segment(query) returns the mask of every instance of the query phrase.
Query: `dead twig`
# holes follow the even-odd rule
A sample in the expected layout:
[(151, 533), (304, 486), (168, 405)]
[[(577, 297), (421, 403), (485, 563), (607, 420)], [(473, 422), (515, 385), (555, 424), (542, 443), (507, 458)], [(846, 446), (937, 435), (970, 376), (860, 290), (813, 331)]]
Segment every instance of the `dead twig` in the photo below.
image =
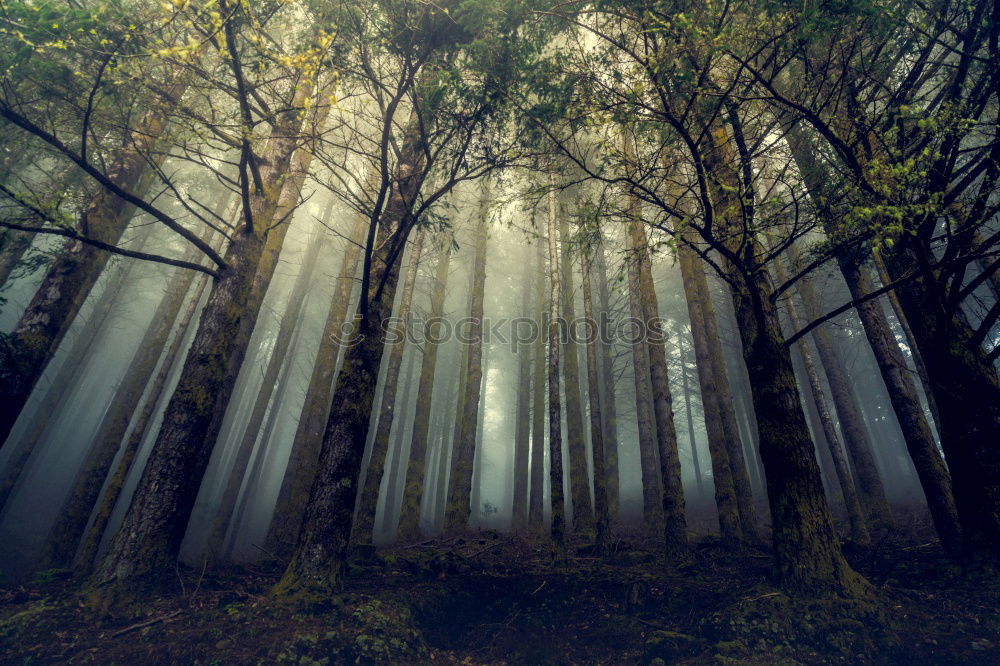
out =
[(114, 632), (110, 636), (110, 638), (116, 638), (127, 633), (150, 626), (154, 625), (161, 622), (165, 622), (179, 615), (182, 611), (179, 609), (170, 613), (158, 616), (129, 626)]

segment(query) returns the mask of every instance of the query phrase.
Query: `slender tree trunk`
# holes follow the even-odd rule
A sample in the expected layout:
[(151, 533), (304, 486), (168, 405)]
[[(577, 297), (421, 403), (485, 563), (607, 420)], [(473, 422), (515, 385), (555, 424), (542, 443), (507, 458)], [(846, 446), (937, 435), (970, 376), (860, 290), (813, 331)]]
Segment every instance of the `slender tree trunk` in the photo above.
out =
[(675, 319), (675, 331), (678, 341), (678, 349), (681, 367), (682, 387), (684, 398), (689, 443), (699, 497), (704, 494), (704, 486), (696, 439), (692, 409), (691, 393), (689, 388), (687, 359), (683, 343), (683, 330), (679, 321)]
[[(810, 388), (820, 419), (823, 434), (827, 444), (844, 502), (850, 525), (853, 540), (860, 544), (870, 544), (870, 536), (866, 520), (858, 494), (829, 408), (813, 352), (802, 340), (800, 350)], [(786, 301), (789, 318), (794, 329), (799, 330), (805, 325), (793, 294)], [(775, 261), (775, 270), (779, 280), (783, 282), (787, 279), (779, 261)], [(841, 416), (842, 430), (844, 425)]]
[[(440, 429), (437, 434), (440, 450), (438, 462), (438, 469), (435, 482), (435, 501), (433, 514), (435, 529), (443, 529), (446, 509), (448, 488), (451, 470), (453, 465), (454, 443), (458, 438), (448, 430), (455, 431), (455, 424), (459, 422), (460, 411), (456, 411), (454, 415), (454, 424), (448, 419), (441, 418)], [(449, 384), (452, 388), (447, 397), (446, 405), (460, 404), (463, 387), (459, 384), (464, 383), (466, 354), (464, 350), (460, 357), (460, 364), (454, 381)]]
[(436, 374), (441, 331), (437, 327), (444, 314), (444, 305), (449, 274), (451, 235), (442, 234), (433, 288), (430, 301), (429, 318), (424, 330), (424, 338), (416, 408), (400, 519), (399, 534), (402, 540), (416, 540), (420, 535), (420, 521), (425, 479), (425, 465), (433, 401), (434, 382)]
[[(551, 189), (548, 195), (548, 245), (550, 288), (549, 297), (548, 346), (548, 360), (547, 369), (550, 464), (551, 537), (560, 547), (564, 544), (565, 521), (565, 511), (562, 451), (560, 377), (560, 336), (559, 313), (560, 289), (557, 196), (555, 190)], [(550, 186), (554, 184), (554, 179), (550, 176)]]
[(395, 184), (379, 223), (378, 234), (370, 248), (372, 258), (366, 297), (367, 309), (359, 314), (357, 331), (345, 355), (335, 392), (338, 396), (329, 414), (318, 463), (318, 472), (312, 485), (303, 523), (292, 559), (273, 593), (280, 598), (292, 599), (328, 594), (337, 587), (348, 546), (370, 418), (385, 341), (383, 323), (390, 317), (399, 273), (398, 262), (390, 260), (393, 247), (405, 241), (414, 224), (411, 215), (422, 181), (424, 159), (418, 125), (415, 118), (409, 122), (394, 180)]
[[(606, 553), (609, 527), (609, 516), (607, 496), (607, 476), (605, 466), (605, 444), (604, 440), (598, 370), (599, 342), (592, 334), (598, 332), (596, 327), (587, 334), (586, 350), (591, 439), (593, 455), (595, 524), (596, 532), (595, 544), (599, 553)], [(595, 322), (595, 316), (591, 284), (590, 252), (585, 248), (581, 253), (581, 260), (584, 314), (586, 321)]]
[(619, 500), (618, 444), (616, 396), (616, 380), (613, 363), (613, 352), (610, 334), (608, 330), (610, 311), (606, 265), (604, 251), (604, 242), (602, 233), (594, 250), (593, 277), (596, 281), (599, 311), (600, 355), (602, 413), (604, 426), (605, 460), (609, 514), (612, 520), (618, 514)]
[(777, 576), (781, 586), (788, 592), (813, 596), (831, 593), (852, 597), (867, 594), (870, 588), (864, 578), (852, 570), (843, 557), (823, 488), (793, 374), (789, 350), (784, 344), (768, 278), (755, 261), (755, 240), (746, 226), (749, 212), (731, 192), (742, 192), (742, 182), (733, 167), (737, 162), (729, 149), (729, 139), (723, 126), (715, 126), (712, 131), (712, 145), (705, 157), (706, 166), (716, 180), (713, 186), (713, 224), (720, 225), (719, 233), (730, 242), (728, 249), (740, 260), (740, 266), (727, 261), (727, 276), (733, 287), (732, 295), (758, 423), (760, 455), (765, 468), (772, 521), (772, 538)]
[(1000, 381), (995, 365), (974, 341), (974, 332), (958, 306), (951, 309), (922, 268), (926, 263), (912, 246), (912, 240), (904, 238), (884, 257), (890, 280), (896, 280), (917, 270), (917, 276), (895, 290), (927, 369), (928, 378), (940, 418), (939, 433), (953, 481), (953, 492), (967, 551), (975, 559), (996, 560), (1000, 555), (1000, 451), (996, 445), (1000, 434)]
[(479, 219), (476, 232), (475, 253), (472, 277), (469, 326), (466, 332), (466, 340), (459, 339), (467, 348), (467, 366), (465, 370), (464, 393), (460, 415), (461, 421), (458, 438), (455, 443), (451, 477), (449, 483), (446, 513), (446, 530), (450, 532), (468, 529), (471, 512), (472, 477), (476, 451), (476, 435), (481, 397), (481, 384), (483, 376), (482, 356), (483, 324), (486, 269), (488, 189), (484, 188), (479, 213)]
[[(67, 242), (56, 260), (51, 263), (36, 293), (9, 337), (10, 349), (0, 361), (0, 447), (2, 447), (35, 386), (111, 256), (108, 252), (72, 239)], [(148, 167), (147, 159), (165, 124), (166, 112), (162, 107), (147, 112), (139, 122), (136, 130), (129, 133), (128, 147), (120, 150), (107, 174), (115, 185), (128, 192), (135, 191)], [(110, 244), (117, 244), (131, 221), (126, 201), (103, 189), (90, 202), (80, 217), (89, 237)], [(187, 89), (187, 82), (174, 81), (167, 95), (171, 100), (179, 100)]]
[(401, 492), (400, 483), (405, 474), (404, 467), (407, 457), (406, 443), (407, 424), (413, 419), (409, 418), (408, 407), (411, 401), (412, 380), (415, 361), (415, 353), (411, 352), (401, 384), (400, 418), (396, 422), (392, 446), (393, 454), (386, 487), (381, 526), (381, 531), (386, 540), (392, 542), (395, 538), (400, 505)]
[[(691, 325), (704, 414), (712, 466), (712, 472), (720, 530), (723, 541), (735, 546), (744, 540), (728, 447), (726, 443), (727, 434), (724, 426), (720, 402), (721, 383), (715, 376), (716, 364), (712, 362), (706, 327), (705, 299), (709, 296), (704, 274), (695, 263), (697, 259), (691, 247), (681, 246), (680, 251), (680, 264), (689, 317)], [(691, 235), (686, 233), (686, 238), (691, 239)]]
[(638, 255), (639, 300), (645, 324), (646, 342), (649, 349), (649, 363), (657, 436), (662, 508), (664, 517), (664, 529), (666, 549), (669, 557), (676, 560), (685, 557), (688, 549), (684, 495), (665, 350), (665, 337), (661, 326), (657, 299), (652, 278), (648, 242), (640, 220), (632, 220), (630, 232), (633, 249)]
[[(196, 277), (196, 272), (184, 269), (176, 269), (129, 364), (129, 370), (122, 383), (115, 392), (114, 399), (97, 430), (92, 448), (79, 471), (60, 518), (52, 528), (43, 554), (39, 559), (41, 569), (65, 567), (69, 565), (85, 532), (90, 515), (99, 497), (106, 478), (148, 386), (187, 296)], [(216, 212), (223, 215), (231, 198), (224, 195)], [(196, 254), (191, 251), (185, 259), (193, 262), (196, 258)], [(214, 249), (223, 241), (221, 235)]]
[(315, 474), (324, 428), (330, 409), (339, 356), (344, 340), (351, 294), (357, 273), (363, 239), (368, 227), (366, 218), (359, 215), (349, 236), (330, 309), (326, 320), (288, 460), (264, 548), (282, 558), (289, 556), (297, 538), (309, 493)]
[[(276, 334), (274, 345), (263, 375), (260, 388), (244, 425), (243, 434), (239, 443), (236, 447), (224, 490), (215, 508), (215, 519), (206, 540), (205, 550), (211, 558), (217, 560), (224, 555), (223, 547), (240, 492), (246, 477), (247, 468), (259, 437), (276, 389), (296, 332), (299, 328), (300, 318), (309, 285), (313, 282), (313, 275), (320, 252), (325, 244), (322, 239), (313, 238), (310, 242), (304, 260), (287, 301), (287, 309), (283, 315)], [(267, 441), (261, 440), (258, 457), (262, 457)]]
[[(573, 335), (567, 335), (562, 344), (564, 389), (566, 403), (567, 449), (569, 460), (570, 491), (573, 520), (573, 530), (577, 532), (594, 527), (594, 514), (592, 505), (581, 401), (581, 385), (577, 346)], [(568, 224), (563, 214), (559, 221), (561, 240), (561, 314), (568, 328), (576, 319), (573, 297), (573, 267)]]
[(477, 415), (475, 455), (470, 493), (470, 526), (481, 529), (483, 516), (482, 487), (482, 478), (484, 471), (485, 462), (483, 446), (485, 433), (485, 422), (487, 383), (489, 371), (490, 353), (490, 346), (485, 346), (482, 365), (482, 377), (480, 383), (480, 404)]
[(373, 543), (375, 516), (389, 446), (399, 386), (399, 377), (406, 344), (406, 324), (410, 319), (413, 292), (419, 270), (424, 234), (418, 231), (413, 247), (396, 317), (399, 323), (394, 331), (383, 381), (382, 395), (379, 415), (364, 483), (362, 487), (351, 537), (356, 543)]
[[(952, 479), (935, 443), (934, 436), (920, 403), (917, 387), (884, 313), (876, 299), (859, 304), (856, 308), (887, 389), (887, 393), (901, 429), (906, 446), (921, 484), (933, 521), (944, 549), (952, 555), (958, 555), (962, 549), (962, 535), (952, 489)], [(850, 290), (852, 299), (858, 299), (875, 289), (859, 260), (852, 256), (842, 255), (837, 261)]]
[(77, 575), (88, 575), (94, 566), (101, 542), (134, 460), (138, 453), (144, 437), (162, 399), (172, 370), (183, 357), (182, 352), (188, 331), (197, 314), (209, 282), (206, 275), (195, 276), (195, 286), (180, 319), (174, 327), (173, 338), (160, 358), (159, 367), (146, 392), (141, 411), (134, 419), (131, 432), (124, 444), (116, 466), (111, 476), (106, 483), (92, 521), (73, 560), (73, 568)]
[[(529, 465), (531, 420), (530, 416), (531, 404), (531, 348), (518, 339), (516, 351), (518, 362), (513, 472), (512, 524), (515, 532), (523, 531), (528, 523), (529, 479)], [(531, 311), (531, 288), (535, 280), (530, 278), (523, 280), (523, 287), (521, 309), (522, 316), (527, 317)]]
[[(836, 352), (826, 326), (813, 329), (812, 336), (821, 363), (827, 377), (833, 402), (847, 449), (857, 476), (858, 495), (869, 525), (887, 528), (893, 524), (887, 496), (874, 459), (872, 444), (865, 433), (863, 420), (843, 364)], [(821, 315), (811, 282), (807, 279), (799, 282), (798, 291), (803, 300), (806, 321), (810, 321)]]
[(545, 291), (546, 281), (545, 264), (546, 245), (541, 234), (537, 240), (534, 311), (538, 319), (538, 334), (533, 349), (532, 392), (532, 437), (530, 466), (528, 520), (530, 525), (540, 527), (544, 521), (544, 460), (545, 438), (545, 393), (547, 330), (544, 325), (547, 318), (545, 310), (546, 296)]
[[(95, 584), (111, 587), (108, 596), (98, 589), (98, 600), (113, 600), (118, 592), (138, 593), (133, 581), (159, 586), (176, 578), (171, 574), (212, 448), (204, 444), (216, 410), (218, 399), (235, 356), (240, 356), (238, 335), (245, 322), (255, 320), (263, 298), (252, 298), (259, 264), (266, 263), (265, 246), (270, 244), (267, 232), (278, 208), (279, 199), (302, 121), (302, 113), (290, 109), (273, 127), (262, 164), (263, 190), (252, 192), (250, 210), (245, 210), (225, 256), (226, 268), (216, 281), (201, 316), (192, 346), (130, 507), (121, 527), (94, 577)], [(301, 85), (296, 95), (300, 107), (311, 93), (311, 85)], [(247, 228), (251, 218), (254, 229)]]
[[(927, 500), (930, 512), (944, 549), (953, 556), (961, 551), (962, 538), (950, 474), (937, 449), (932, 431), (920, 403), (918, 390), (884, 313), (877, 300), (872, 299), (859, 304), (856, 309), (873, 352), (902, 432), (904, 440)], [(793, 128), (788, 142), (800, 171), (807, 180), (807, 187), (815, 200), (824, 190), (823, 175), (800, 130)], [(863, 266), (863, 256), (858, 252), (844, 252), (837, 257), (838, 265), (854, 300), (858, 300), (875, 289)], [(833, 232), (834, 218), (832, 211), (824, 210), (829, 231)], [(931, 386), (928, 378), (925, 388)], [(933, 392), (929, 389), (925, 392), (929, 395)]]

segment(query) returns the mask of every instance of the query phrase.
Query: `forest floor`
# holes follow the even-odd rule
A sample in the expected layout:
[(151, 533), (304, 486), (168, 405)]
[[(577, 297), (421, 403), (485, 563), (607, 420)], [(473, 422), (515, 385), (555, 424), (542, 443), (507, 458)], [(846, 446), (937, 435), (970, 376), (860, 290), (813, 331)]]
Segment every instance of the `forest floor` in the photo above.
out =
[(932, 538), (890, 533), (869, 549), (846, 548), (850, 560), (877, 588), (873, 601), (791, 600), (768, 583), (770, 557), (764, 550), (733, 553), (711, 539), (699, 540), (690, 562), (678, 568), (665, 568), (652, 543), (636, 538), (616, 540), (608, 558), (596, 558), (584, 543), (569, 544), (566, 557), (558, 557), (548, 543), (484, 531), (462, 538), (440, 539), (406, 547), (360, 550), (352, 562), (343, 595), (307, 612), (291, 613), (274, 606), (266, 595), (280, 573), (280, 565), (215, 572), (181, 570), (177, 594), (152, 599), (128, 615), (98, 617), (83, 604), (74, 583), (48, 571), (29, 584), (0, 588), (0, 663), (203, 664), (325, 664), (358, 663), (530, 664), (653, 663), (714, 664), (835, 663), (1000, 664), (1000, 585), (995, 578), (964, 572), (945, 561)]

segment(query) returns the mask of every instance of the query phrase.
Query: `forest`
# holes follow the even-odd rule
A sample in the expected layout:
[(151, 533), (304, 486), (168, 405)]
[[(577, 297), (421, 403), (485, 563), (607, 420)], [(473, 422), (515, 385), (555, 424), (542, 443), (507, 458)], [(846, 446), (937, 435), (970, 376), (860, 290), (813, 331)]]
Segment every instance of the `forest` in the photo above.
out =
[(1000, 664), (1000, 0), (0, 0), (0, 663), (360, 664)]

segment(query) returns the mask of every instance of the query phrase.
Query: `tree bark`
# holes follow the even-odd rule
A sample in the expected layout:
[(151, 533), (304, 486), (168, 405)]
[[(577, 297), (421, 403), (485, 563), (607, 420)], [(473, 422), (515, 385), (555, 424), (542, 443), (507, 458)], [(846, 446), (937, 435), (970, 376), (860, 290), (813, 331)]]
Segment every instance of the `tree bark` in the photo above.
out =
[[(560, 289), (557, 196), (555, 189), (550, 189), (548, 196), (548, 245), (550, 288), (549, 293), (548, 350), (547, 372), (550, 464), (550, 491), (551, 513), (550, 535), (560, 548), (564, 543), (565, 519), (562, 449), (560, 380), (560, 336), (559, 313)], [(550, 175), (550, 186), (554, 186), (554, 180)]]
[(530, 490), (528, 512), (529, 525), (540, 527), (544, 520), (545, 401), (547, 330), (545, 323), (547, 319), (545, 285), (546, 287), (546, 243), (541, 234), (537, 240), (534, 311), (538, 319), (538, 332), (533, 351), (532, 400), (532, 436), (530, 470)]
[(703, 484), (703, 478), (697, 446), (693, 417), (691, 395), (688, 378), (687, 363), (682, 337), (683, 331), (679, 320), (675, 320), (675, 333), (678, 339), (678, 349), (680, 360), (682, 380), (682, 390), (684, 397), (689, 445), (691, 452), (697, 487), (699, 496), (703, 495), (704, 491)]
[[(227, 266), (216, 281), (201, 316), (200, 322), (177, 386), (165, 412), (163, 422), (125, 519), (95, 575), (93, 583), (106, 591), (96, 590), (99, 601), (113, 601), (122, 592), (136, 593), (142, 585), (160, 586), (176, 578), (171, 574), (212, 448), (204, 444), (234, 357), (240, 356), (238, 334), (244, 325), (255, 320), (263, 298), (253, 298), (259, 263), (267, 263), (266, 246), (271, 245), (267, 232), (278, 208), (282, 188), (303, 119), (299, 110), (289, 110), (274, 124), (262, 164), (263, 190), (252, 192), (250, 211), (245, 210), (224, 258)], [(301, 85), (295, 98), (304, 103), (313, 86)], [(251, 214), (255, 226), (251, 230), (245, 221)]]
[[(529, 477), (530, 436), (531, 422), (530, 414), (531, 406), (531, 347), (523, 344), (518, 337), (516, 352), (518, 363), (513, 469), (512, 523), (515, 532), (523, 531), (528, 523)], [(534, 282), (533, 276), (529, 276), (523, 283), (521, 310), (522, 316), (527, 317), (531, 310), (531, 288)]]
[(329, 413), (340, 352), (343, 346), (351, 294), (358, 270), (363, 239), (368, 226), (366, 218), (359, 215), (349, 236), (330, 309), (326, 321), (290, 452), (264, 548), (284, 559), (290, 556), (298, 536), (310, 488), (314, 478), (325, 424)]
[(371, 544), (374, 536), (375, 516), (394, 418), (400, 371), (406, 345), (407, 325), (410, 319), (413, 294), (421, 258), (424, 234), (418, 230), (411, 252), (410, 262), (404, 282), (396, 318), (398, 323), (393, 332), (394, 338), (388, 351), (389, 355), (384, 376), (380, 411), (370, 454), (369, 463), (360, 495), (351, 536), (355, 543)]
[(434, 283), (431, 295), (429, 317), (425, 327), (417, 400), (409, 460), (407, 466), (403, 503), (400, 518), (399, 535), (402, 540), (415, 540), (420, 536), (421, 508), (424, 493), (425, 465), (433, 400), (434, 383), (437, 367), (437, 360), (440, 344), (435, 336), (440, 335), (440, 330), (431, 327), (440, 322), (444, 314), (444, 306), (450, 266), (451, 250), (451, 235), (443, 234), (441, 238)]
[[(595, 542), (598, 552), (602, 554), (606, 551), (609, 527), (609, 516), (607, 496), (607, 477), (605, 461), (605, 447), (598, 372), (598, 341), (593, 334), (599, 332), (596, 326), (587, 333), (586, 350), (591, 439), (593, 455), (595, 528)], [(584, 314), (586, 321), (596, 323), (595, 317), (591, 284), (590, 252), (593, 248), (585, 248), (581, 253), (581, 260)]]
[(469, 322), (465, 341), (459, 336), (459, 342), (466, 345), (467, 351), (462, 409), (460, 413), (461, 424), (455, 444), (451, 478), (449, 482), (446, 516), (446, 530), (450, 532), (469, 528), (473, 468), (476, 452), (476, 438), (481, 395), (483, 373), (482, 356), (484, 302), (486, 271), (488, 189), (484, 188), (480, 204), (478, 225), (476, 231), (475, 252), (472, 276)]
[(602, 232), (594, 251), (593, 262), (593, 277), (596, 281), (599, 315), (601, 388), (602, 411), (604, 427), (606, 477), (609, 515), (612, 520), (617, 516), (619, 504), (618, 439), (616, 397), (616, 380), (613, 361), (613, 351), (608, 328), (610, 313), (610, 307), (603, 235)]
[[(572, 527), (577, 532), (594, 527), (594, 514), (592, 505), (581, 401), (581, 385), (577, 345), (574, 335), (567, 335), (562, 344), (564, 390), (566, 405), (566, 430), (569, 465), (570, 494), (573, 520)], [(561, 315), (567, 327), (572, 326), (576, 319), (573, 297), (573, 271), (569, 229), (564, 214), (559, 221), (561, 244), (560, 285)]]

